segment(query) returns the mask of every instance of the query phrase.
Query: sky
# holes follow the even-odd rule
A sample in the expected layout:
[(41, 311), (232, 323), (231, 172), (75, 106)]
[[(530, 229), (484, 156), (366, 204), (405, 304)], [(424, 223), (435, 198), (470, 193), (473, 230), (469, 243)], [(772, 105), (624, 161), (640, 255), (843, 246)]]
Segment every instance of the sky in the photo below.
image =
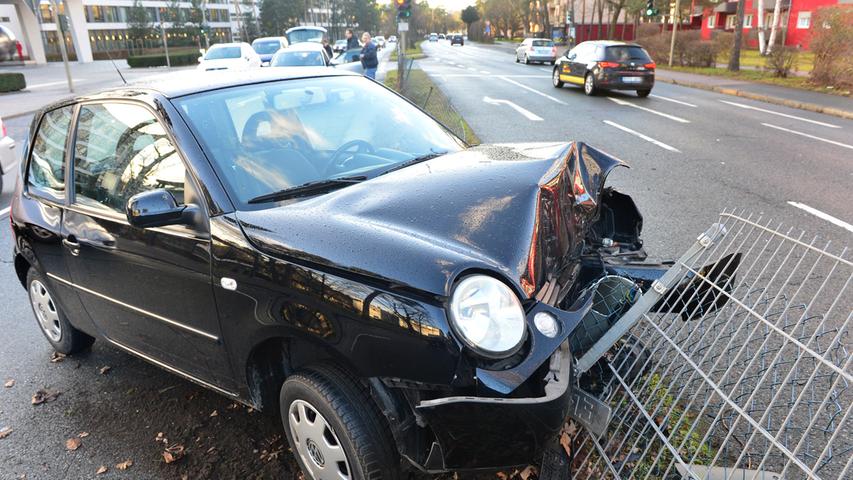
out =
[[(475, 4), (475, 0), (426, 0), (431, 7), (442, 7), (448, 11), (460, 11), (466, 7)], [(390, 3), (391, 0), (378, 0), (377, 3), (381, 3), (385, 4)], [(425, 0), (417, 0), (421, 2)]]

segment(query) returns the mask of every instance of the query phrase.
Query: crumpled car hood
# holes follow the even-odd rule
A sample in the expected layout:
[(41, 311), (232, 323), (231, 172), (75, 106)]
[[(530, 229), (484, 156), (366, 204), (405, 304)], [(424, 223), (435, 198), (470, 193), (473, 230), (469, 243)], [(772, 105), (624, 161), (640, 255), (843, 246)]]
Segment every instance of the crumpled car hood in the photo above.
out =
[(556, 295), (555, 288), (569, 288), (576, 273), (585, 232), (595, 218), (606, 174), (623, 162), (582, 143), (485, 145), (446, 155), (322, 195), (270, 209), (238, 212), (237, 216), (246, 235), (257, 248), (271, 256), (349, 272), (435, 296), (445, 296), (459, 274), (468, 271), (490, 272), (502, 277), (525, 298)]

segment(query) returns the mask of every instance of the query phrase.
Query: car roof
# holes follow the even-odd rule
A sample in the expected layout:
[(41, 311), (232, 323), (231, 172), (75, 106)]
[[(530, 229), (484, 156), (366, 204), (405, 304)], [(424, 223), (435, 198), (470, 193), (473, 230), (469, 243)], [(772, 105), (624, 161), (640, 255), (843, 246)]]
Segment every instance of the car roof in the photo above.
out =
[(318, 43), (312, 42), (300, 42), (288, 46), (279, 50), (279, 52), (305, 51), (320, 51), (324, 50), (323, 45)]
[(233, 47), (239, 47), (245, 44), (244, 42), (230, 42), (228, 43), (216, 43), (210, 46), (208, 50), (216, 48)]
[(581, 42), (584, 44), (592, 44), (606, 46), (640, 46), (639, 44), (621, 41), (611, 40), (592, 40), (590, 41)]
[(293, 27), (287, 30), (285, 34), (292, 32), (292, 31), (303, 30), (319, 30), (324, 32), (328, 32), (327, 31), (324, 27), (316, 26), (296, 26), (298, 27)]
[[(309, 78), (354, 76), (361, 77), (357, 73), (324, 67), (280, 67), (237, 71), (229, 70), (202, 72), (195, 70), (187, 70), (159, 75), (135, 82), (125, 86), (102, 90), (101, 92), (79, 97), (74, 100), (104, 99), (109, 98), (131, 98), (143, 91), (155, 92), (171, 99), (187, 95), (231, 87), (264, 83), (281, 80), (291, 80)], [(68, 104), (68, 99), (45, 107), (46, 111), (58, 106)]]
[(285, 37), (277, 36), (271, 36), (269, 37), (260, 37), (253, 40), (252, 44), (254, 44), (257, 42), (271, 41), (274, 40), (279, 41), (283, 41), (287, 39)]

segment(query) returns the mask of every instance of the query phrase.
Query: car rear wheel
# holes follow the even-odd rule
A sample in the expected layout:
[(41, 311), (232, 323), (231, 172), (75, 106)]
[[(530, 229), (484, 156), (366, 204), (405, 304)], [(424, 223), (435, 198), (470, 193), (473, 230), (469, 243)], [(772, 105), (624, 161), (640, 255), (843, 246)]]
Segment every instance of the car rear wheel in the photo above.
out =
[(27, 287), (31, 305), (39, 327), (55, 351), (67, 355), (73, 354), (88, 348), (94, 343), (94, 338), (72, 326), (56, 301), (55, 296), (49, 287), (48, 283), (42, 275), (33, 268), (30, 268), (27, 275)]
[(586, 95), (591, 96), (595, 95), (597, 91), (596, 89), (594, 77), (591, 72), (586, 74), (584, 81), (584, 91)]
[(552, 76), (552, 83), (555, 88), (561, 88), (564, 86), (564, 82), (560, 80), (560, 74), (559, 69), (560, 68), (556, 67), (553, 69)]
[(524, 59), (524, 63), (529, 65), (530, 63), (530, 62), (529, 58), (527, 54), (525, 54)]
[(518, 63), (520, 62), (518, 53), (516, 53), (515, 62)]
[(637, 95), (642, 98), (648, 97), (650, 95), (651, 91), (651, 89), (646, 89), (642, 90), (637, 90)]
[(342, 369), (332, 366), (319, 366), (293, 375), (284, 382), (280, 396), (281, 415), (288, 441), (306, 478), (317, 480), (329, 478), (342, 479), (371, 479), (396, 480), (401, 478), (400, 460), (386, 422), (363, 385)]

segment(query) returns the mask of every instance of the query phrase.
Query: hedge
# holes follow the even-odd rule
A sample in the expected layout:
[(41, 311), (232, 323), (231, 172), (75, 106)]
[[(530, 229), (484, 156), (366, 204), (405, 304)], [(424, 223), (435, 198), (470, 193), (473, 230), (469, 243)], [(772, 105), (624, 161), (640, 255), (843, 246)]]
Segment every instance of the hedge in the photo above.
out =
[(0, 73), (0, 92), (8, 92), (21, 90), (27, 87), (24, 74), (20, 73)]
[[(153, 54), (151, 55), (128, 56), (127, 61), (128, 65), (132, 68), (140, 68), (162, 66), (167, 66), (165, 54)], [(171, 66), (177, 66), (194, 65), (198, 63), (198, 57), (201, 55), (197, 52), (189, 53), (174, 53), (169, 56)]]

